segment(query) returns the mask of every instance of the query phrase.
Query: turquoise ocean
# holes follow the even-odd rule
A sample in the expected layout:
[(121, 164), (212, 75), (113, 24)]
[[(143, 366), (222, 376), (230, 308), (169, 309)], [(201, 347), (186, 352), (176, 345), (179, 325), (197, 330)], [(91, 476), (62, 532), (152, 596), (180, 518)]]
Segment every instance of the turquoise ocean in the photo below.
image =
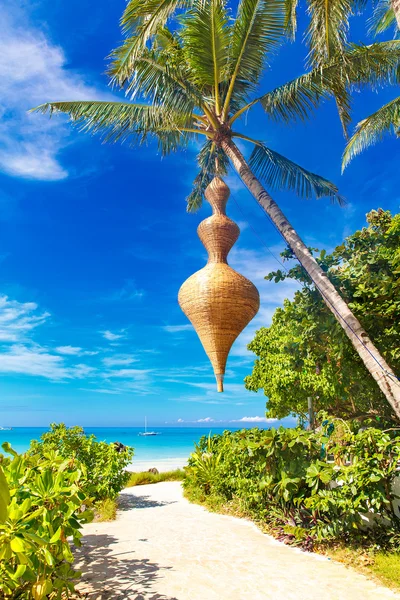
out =
[[(208, 435), (210, 431), (214, 433), (221, 433), (225, 430), (235, 430), (240, 428), (222, 427), (216, 427), (208, 428), (204, 427), (151, 427), (152, 430), (159, 432), (159, 435), (146, 437), (138, 436), (143, 429), (139, 427), (118, 427), (112, 428), (84, 427), (85, 434), (94, 434), (99, 441), (113, 442), (117, 441), (134, 447), (135, 451), (134, 459), (132, 464), (133, 470), (153, 466), (159, 468), (164, 466), (174, 468), (184, 465), (190, 453), (194, 451), (194, 444), (204, 435)], [(10, 430), (0, 430), (0, 445), (7, 440), (17, 452), (21, 453), (27, 450), (32, 439), (38, 439), (48, 428), (39, 428), (17, 427)]]

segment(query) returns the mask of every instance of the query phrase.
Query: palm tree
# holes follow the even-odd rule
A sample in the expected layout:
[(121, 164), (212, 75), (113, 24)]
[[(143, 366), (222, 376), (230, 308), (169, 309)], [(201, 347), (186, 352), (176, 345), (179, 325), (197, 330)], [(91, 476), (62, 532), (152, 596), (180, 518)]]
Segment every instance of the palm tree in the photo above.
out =
[[(118, 83), (131, 98), (143, 97), (144, 103), (83, 101), (69, 102), (51, 102), (36, 108), (42, 112), (65, 112), (85, 131), (103, 134), (106, 141), (144, 141), (151, 136), (156, 139), (163, 154), (176, 150), (201, 137), (205, 140), (198, 156), (199, 171), (188, 199), (188, 210), (194, 210), (200, 206), (205, 188), (216, 175), (225, 175), (231, 164), (247, 188), (269, 216), (312, 280), (329, 308), (343, 327), (365, 365), (400, 419), (400, 386), (393, 372), (274, 200), (262, 185), (261, 180), (271, 189), (289, 189), (306, 198), (326, 196), (341, 203), (337, 188), (327, 180), (301, 167), (257, 139), (251, 138), (237, 129), (239, 119), (255, 105), (261, 105), (270, 118), (287, 122), (294, 118), (303, 118), (324, 99), (332, 95), (343, 100), (344, 80), (358, 86), (372, 82), (378, 83), (389, 79), (397, 67), (400, 49), (392, 43), (377, 43), (368, 47), (346, 46), (342, 54), (317, 65), (307, 73), (280, 87), (260, 95), (256, 93), (265, 70), (286, 35), (287, 24), (284, 0), (240, 0), (234, 20), (224, 0), (203, 0), (192, 5), (182, 0), (130, 0), (123, 17), (123, 26), (127, 36), (122, 46), (114, 51), (110, 73), (113, 83)], [(253, 145), (253, 150), (247, 162), (235, 142), (237, 138)], [(183, 6), (187, 8), (173, 21), (174, 11)], [(174, 25), (170, 29), (166, 27), (167, 20)]]
[[(357, 124), (353, 135), (348, 142), (345, 149), (343, 157), (343, 170), (354, 157), (370, 146), (380, 141), (387, 134), (393, 133), (400, 137), (400, 96), (389, 102)], [(394, 26), (398, 33), (400, 30), (400, 0), (380, 0), (375, 8), (371, 23), (370, 32), (377, 35)], [(394, 78), (395, 83), (400, 83), (400, 68)]]

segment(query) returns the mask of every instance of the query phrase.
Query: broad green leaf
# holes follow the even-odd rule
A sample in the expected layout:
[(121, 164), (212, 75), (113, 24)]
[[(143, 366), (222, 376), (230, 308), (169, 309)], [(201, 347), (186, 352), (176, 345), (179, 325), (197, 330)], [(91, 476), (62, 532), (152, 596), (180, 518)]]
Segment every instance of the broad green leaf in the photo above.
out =
[(49, 550), (45, 547), (43, 547), (42, 550), (44, 556), (47, 564), (50, 566), (52, 566), (55, 564), (55, 560), (53, 556)]
[(50, 579), (41, 579), (32, 586), (32, 596), (34, 600), (41, 600), (51, 593), (53, 587)]
[(10, 501), (10, 496), (8, 484), (1, 466), (0, 467), (0, 523), (5, 521), (7, 516), (7, 508)]
[(23, 576), (27, 568), (25, 564), (21, 564), (17, 566), (14, 576), (15, 579), (17, 579)]
[(19, 553), (23, 553), (26, 549), (26, 544), (22, 538), (15, 536), (17, 537), (12, 538), (10, 542), (10, 545), (13, 552)]
[(53, 536), (52, 536), (50, 540), (50, 544), (56, 543), (56, 542), (60, 540), (62, 531), (61, 525), (56, 531)]
[(4, 451), (10, 454), (15, 457), (17, 457), (19, 456), (17, 452), (14, 450), (9, 442), (5, 442), (2, 445), (2, 449), (3, 447)]
[(4, 560), (6, 561), (10, 560), (12, 556), (12, 552), (11, 547), (9, 542), (4, 542), (4, 540), (1, 544), (0, 549), (0, 560)]

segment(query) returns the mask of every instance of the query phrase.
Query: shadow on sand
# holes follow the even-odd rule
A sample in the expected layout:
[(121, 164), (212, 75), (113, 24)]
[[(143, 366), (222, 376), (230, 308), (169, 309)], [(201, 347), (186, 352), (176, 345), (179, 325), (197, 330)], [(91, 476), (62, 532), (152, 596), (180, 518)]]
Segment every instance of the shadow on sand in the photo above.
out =
[(171, 570), (172, 567), (161, 566), (146, 559), (136, 559), (132, 556), (134, 552), (112, 554), (112, 545), (119, 541), (114, 537), (106, 534), (84, 536), (82, 547), (75, 550), (76, 566), (82, 573), (81, 581), (77, 587), (83, 598), (102, 600), (110, 599), (121, 600), (180, 600), (175, 597), (166, 596), (157, 592), (155, 588), (160, 575), (159, 571)]
[(137, 496), (129, 494), (120, 494), (118, 501), (118, 508), (123, 511), (125, 510), (138, 509), (153, 508), (160, 507), (176, 503), (176, 501), (157, 501), (153, 499), (150, 499), (150, 496)]

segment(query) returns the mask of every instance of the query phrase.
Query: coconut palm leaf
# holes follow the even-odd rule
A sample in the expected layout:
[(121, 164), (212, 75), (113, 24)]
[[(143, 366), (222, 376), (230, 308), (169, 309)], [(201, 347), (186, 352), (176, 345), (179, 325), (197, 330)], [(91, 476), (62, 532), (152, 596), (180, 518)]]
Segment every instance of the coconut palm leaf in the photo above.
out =
[(288, 122), (294, 119), (305, 120), (321, 101), (333, 96), (341, 99), (341, 105), (347, 110), (346, 119), (350, 119), (347, 86), (351, 89), (359, 89), (363, 86), (370, 85), (375, 89), (386, 82), (395, 83), (399, 81), (400, 75), (398, 67), (400, 58), (400, 41), (376, 43), (369, 46), (350, 45), (342, 58), (335, 58), (320, 68), (316, 68), (305, 74), (263, 95), (252, 103), (260, 102), (267, 114), (273, 119)]
[(177, 10), (186, 7), (190, 4), (190, 0), (129, 0), (121, 20), (121, 25), (124, 34), (128, 34), (122, 45), (113, 51), (111, 55), (112, 62), (109, 68), (108, 72), (113, 82), (123, 86), (132, 74), (134, 61), (143, 51), (146, 47), (147, 42), (166, 24), (170, 16), (174, 14)]
[(133, 63), (134, 71), (127, 83), (126, 93), (133, 99), (139, 96), (143, 97), (158, 105), (162, 105), (175, 111), (191, 113), (195, 106), (201, 106), (205, 99), (198, 89), (189, 82), (183, 66), (170, 64), (171, 54), (169, 50), (157, 51), (145, 49), (142, 53)]
[(41, 105), (33, 110), (43, 113), (49, 112), (51, 116), (55, 112), (60, 112), (68, 114), (72, 122), (83, 131), (101, 135), (105, 142), (118, 142), (143, 143), (150, 137), (156, 138), (163, 153), (166, 154), (178, 148), (181, 144), (186, 145), (190, 134), (198, 135), (193, 123), (193, 117), (189, 118), (177, 112), (173, 113), (161, 106), (115, 102), (89, 101), (77, 101), (75, 102), (60, 102), (48, 103)]
[(354, 157), (370, 146), (378, 142), (387, 134), (393, 132), (400, 136), (400, 97), (393, 100), (365, 119), (357, 124), (355, 133), (349, 141), (346, 147), (343, 158), (343, 170)]
[(342, 205), (345, 199), (340, 195), (336, 186), (327, 180), (305, 169), (264, 145), (261, 143), (254, 148), (249, 160), (249, 164), (252, 170), (270, 187), (277, 190), (288, 189), (293, 191), (299, 196), (307, 199), (314, 196), (317, 198), (328, 197)]
[(307, 30), (306, 37), (310, 47), (309, 62), (312, 67), (317, 67), (322, 65), (326, 61), (330, 61), (336, 56), (340, 56), (345, 51), (349, 26), (349, 17), (353, 14), (354, 6), (353, 0), (331, 0), (328, 2), (325, 0), (308, 0), (308, 14), (310, 18)]
[(212, 140), (207, 140), (198, 154), (197, 161), (201, 169), (194, 181), (192, 190), (190, 194), (187, 198), (187, 212), (196, 212), (201, 206), (205, 190), (216, 174), (222, 176), (226, 175), (229, 169), (229, 161), (224, 152)]
[(207, 89), (212, 89), (212, 95), (215, 106), (216, 113), (220, 114), (220, 83), (225, 80), (227, 73), (226, 69), (228, 57), (230, 35), (229, 18), (223, 0), (204, 0), (195, 5), (192, 9), (187, 12), (183, 20), (183, 26), (181, 36), (184, 48), (184, 55), (189, 67), (193, 83), (201, 88), (205, 85)]
[[(199, 155), (200, 172), (196, 179), (188, 204), (190, 209), (198, 208), (206, 185), (214, 175), (227, 171), (228, 161), (222, 142), (237, 137), (256, 143), (256, 147), (251, 157), (251, 164), (272, 187), (290, 189), (305, 197), (324, 195), (342, 201), (334, 185), (239, 132), (232, 131), (232, 122), (259, 101), (270, 117), (287, 121), (297, 117), (304, 118), (324, 99), (333, 95), (340, 98), (343, 119), (348, 119), (347, 87), (363, 85), (372, 80), (374, 84), (397, 80), (400, 43), (387, 42), (364, 47), (348, 45), (341, 59), (337, 57), (291, 82), (247, 103), (247, 97), (260, 81), (265, 63), (265, 56), (275, 51), (285, 33), (285, 7), (282, 0), (240, 0), (236, 19), (231, 24), (223, 0), (203, 0), (181, 17), (176, 32), (162, 25), (161, 17), (152, 36), (152, 44), (136, 52), (130, 59), (131, 70), (126, 79), (126, 90), (133, 100), (138, 97), (147, 103), (101, 102), (61, 102), (49, 103), (38, 108), (42, 112), (60, 111), (69, 114), (73, 122), (87, 132), (102, 134), (104, 141), (140, 143), (155, 137), (163, 154), (173, 151), (201, 135), (206, 137), (206, 142)], [(129, 4), (141, 11), (150, 6), (149, 0), (142, 0), (143, 4)], [(239, 108), (234, 115), (230, 115), (231, 108)], [(132, 16), (130, 27), (136, 27)]]
[(285, 0), (285, 21), (284, 21), (286, 33), (291, 40), (294, 40), (297, 29), (297, 12), (298, 0)]
[(389, 28), (393, 26), (395, 28), (395, 32), (398, 32), (397, 23), (391, 0), (378, 0), (376, 5), (372, 16), (369, 20), (369, 33), (375, 36), (381, 34)]
[(284, 0), (242, 0), (239, 4), (236, 18), (232, 30), (229, 67), (230, 81), (225, 100), (224, 111), (225, 117), (229, 112), (231, 98), (243, 101), (251, 91), (255, 90), (266, 62), (272, 53), (274, 53), (281, 42), (285, 31), (285, 7)]

